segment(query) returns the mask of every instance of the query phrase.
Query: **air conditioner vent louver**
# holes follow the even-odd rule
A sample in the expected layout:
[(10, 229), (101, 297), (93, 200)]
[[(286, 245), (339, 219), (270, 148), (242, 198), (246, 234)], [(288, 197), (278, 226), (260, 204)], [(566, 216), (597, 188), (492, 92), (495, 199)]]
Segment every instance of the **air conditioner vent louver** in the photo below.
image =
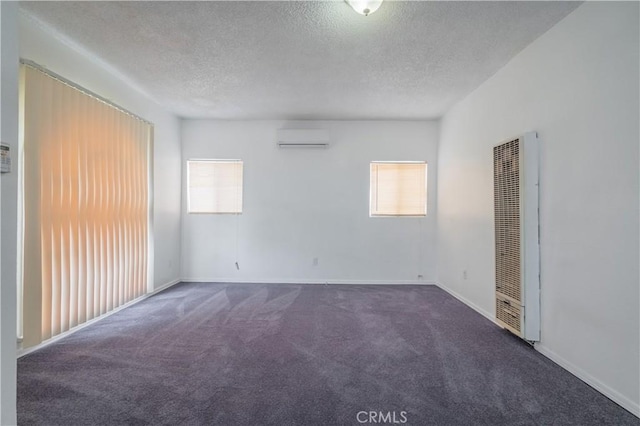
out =
[(329, 144), (329, 135), (327, 131), (322, 129), (279, 129), (277, 133), (277, 144), (279, 148), (328, 148)]
[(521, 137), (510, 140), (494, 147), (493, 152), (494, 176), (494, 210), (495, 230), (496, 318), (499, 323), (512, 332), (525, 339), (533, 341), (539, 340), (539, 270), (538, 227), (538, 157), (537, 138), (535, 133), (527, 133)]

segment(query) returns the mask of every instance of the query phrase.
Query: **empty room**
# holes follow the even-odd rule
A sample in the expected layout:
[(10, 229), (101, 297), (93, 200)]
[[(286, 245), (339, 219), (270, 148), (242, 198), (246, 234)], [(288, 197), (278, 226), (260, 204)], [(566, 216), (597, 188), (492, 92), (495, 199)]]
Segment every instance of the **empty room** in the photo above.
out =
[(640, 2), (330, 0), (326, 1), (17, 1), (0, 1), (0, 281), (0, 425), (20, 425), (640, 425)]

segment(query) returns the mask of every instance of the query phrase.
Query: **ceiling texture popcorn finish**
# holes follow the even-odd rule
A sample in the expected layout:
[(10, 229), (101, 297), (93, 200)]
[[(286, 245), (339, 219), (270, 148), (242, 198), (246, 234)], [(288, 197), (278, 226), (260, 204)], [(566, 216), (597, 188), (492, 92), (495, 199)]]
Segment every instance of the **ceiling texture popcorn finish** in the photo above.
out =
[(471, 92), (526, 46), (578, 6), (578, 2), (410, 2), (384, 1), (376, 13), (365, 17), (354, 12), (345, 1), (217, 2), (21, 2), (22, 12), (59, 38), (70, 40), (117, 70), (167, 109), (184, 118), (248, 119), (428, 119), (440, 117), (456, 102)]

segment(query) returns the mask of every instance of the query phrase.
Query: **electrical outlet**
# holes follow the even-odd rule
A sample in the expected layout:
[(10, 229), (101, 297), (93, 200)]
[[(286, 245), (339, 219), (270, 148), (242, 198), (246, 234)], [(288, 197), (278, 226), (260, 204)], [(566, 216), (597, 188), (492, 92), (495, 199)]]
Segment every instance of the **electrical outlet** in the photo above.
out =
[(463, 279), (466, 280), (467, 280), (468, 276), (467, 270), (465, 270), (467, 269), (463, 270)]
[(313, 266), (318, 266), (318, 259), (319, 258), (315, 257), (313, 259)]
[(419, 280), (423, 280), (423, 275), (419, 274), (417, 276), (418, 281)]

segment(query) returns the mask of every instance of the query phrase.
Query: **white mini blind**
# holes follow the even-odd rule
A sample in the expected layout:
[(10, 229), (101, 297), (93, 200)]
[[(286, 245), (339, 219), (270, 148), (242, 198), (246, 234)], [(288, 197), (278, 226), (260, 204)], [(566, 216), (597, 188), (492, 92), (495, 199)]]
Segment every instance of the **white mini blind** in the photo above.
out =
[(144, 294), (147, 288), (148, 249), (150, 211), (149, 190), (149, 167), (152, 131), (151, 125), (41, 70), (24, 64), (21, 68), (21, 134), (24, 146), (23, 206), (24, 210), (23, 265), (23, 302), (24, 346), (31, 346), (105, 313)]
[(243, 188), (243, 162), (239, 160), (188, 160), (188, 213), (242, 213)]
[(370, 216), (426, 216), (427, 186), (427, 164), (423, 162), (372, 162), (370, 166)]

